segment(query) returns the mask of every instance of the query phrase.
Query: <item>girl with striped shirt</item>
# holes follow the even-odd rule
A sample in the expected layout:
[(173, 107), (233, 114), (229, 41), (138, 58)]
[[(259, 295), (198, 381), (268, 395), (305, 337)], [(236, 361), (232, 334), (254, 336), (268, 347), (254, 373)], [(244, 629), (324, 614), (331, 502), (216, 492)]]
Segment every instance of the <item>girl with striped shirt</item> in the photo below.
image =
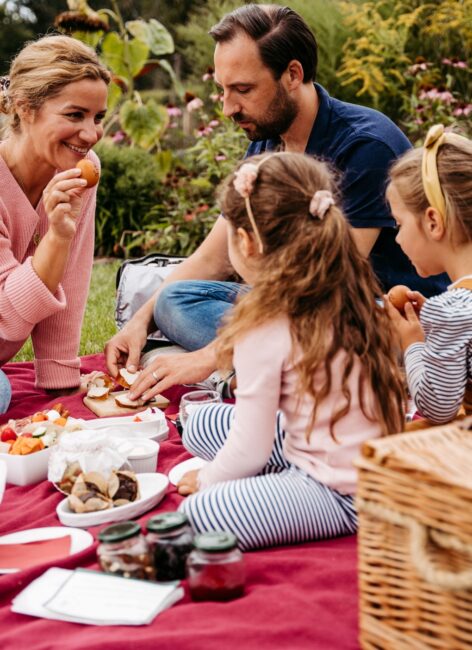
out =
[(303, 155), (283, 152), (253, 157), (226, 180), (220, 192), (221, 208), (229, 223), (228, 242), (231, 264), (252, 288), (240, 298), (217, 338), (220, 367), (234, 367), (237, 376), (236, 405), (220, 404), (201, 407), (190, 416), (182, 437), (187, 450), (209, 461), (202, 470), (187, 473), (178, 484), (179, 493), (190, 496), (180, 505), (197, 531), (229, 530), (236, 534), (243, 549), (314, 540), (355, 533), (357, 520), (353, 499), (356, 487), (356, 473), (353, 462), (364, 440), (401, 430), (403, 422), (403, 392), (391, 342), (392, 332), (386, 311), (375, 302), (375, 292), (379, 290), (368, 262), (358, 251), (345, 218), (334, 199), (331, 174), (323, 163)]
[(443, 272), (448, 274), (452, 282), (447, 291), (427, 300), (417, 292), (408, 292), (409, 300), (402, 314), (386, 300), (386, 306), (400, 337), (410, 393), (420, 414), (432, 422), (439, 424), (449, 421), (456, 416), (462, 404), (472, 412), (472, 141), (453, 133), (445, 132), (441, 124), (430, 129), (423, 148), (408, 152), (395, 163), (391, 171), (387, 196), (399, 230), (396, 240), (414, 264), (419, 275), (423, 277)]

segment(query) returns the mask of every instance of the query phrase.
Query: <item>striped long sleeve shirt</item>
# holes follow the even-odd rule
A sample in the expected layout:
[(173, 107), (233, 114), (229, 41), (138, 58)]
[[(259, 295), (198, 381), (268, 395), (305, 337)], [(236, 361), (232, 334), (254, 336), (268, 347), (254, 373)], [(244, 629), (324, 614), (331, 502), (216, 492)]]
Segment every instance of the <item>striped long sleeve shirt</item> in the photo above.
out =
[(406, 349), (404, 357), (409, 389), (416, 406), (421, 415), (435, 423), (440, 424), (449, 421), (455, 417), (463, 401), (467, 383), (472, 381), (472, 290), (465, 288), (456, 288), (452, 286), (447, 292), (426, 301), (421, 310), (420, 318), (425, 334), (425, 341), (412, 344)]

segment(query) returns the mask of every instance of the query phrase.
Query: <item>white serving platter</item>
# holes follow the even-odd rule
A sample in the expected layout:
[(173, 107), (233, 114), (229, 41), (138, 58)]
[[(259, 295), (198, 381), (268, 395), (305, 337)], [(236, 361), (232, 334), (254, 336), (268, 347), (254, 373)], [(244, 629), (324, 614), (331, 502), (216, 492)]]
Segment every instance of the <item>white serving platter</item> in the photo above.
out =
[(131, 519), (141, 515), (158, 504), (165, 495), (169, 480), (166, 475), (159, 473), (144, 473), (136, 475), (138, 480), (141, 498), (128, 504), (106, 510), (87, 513), (75, 513), (69, 507), (67, 498), (61, 501), (56, 508), (57, 515), (61, 523), (66, 526), (82, 528), (86, 528), (98, 525)]
[[(127, 416), (111, 417), (105, 417), (87, 420), (81, 419), (73, 419), (69, 418), (70, 421), (85, 429), (100, 430), (117, 437), (136, 438), (149, 438), (158, 441), (166, 440), (168, 436), (169, 428), (164, 412), (154, 406), (153, 408)], [(135, 421), (136, 417), (140, 417), (140, 421)]]

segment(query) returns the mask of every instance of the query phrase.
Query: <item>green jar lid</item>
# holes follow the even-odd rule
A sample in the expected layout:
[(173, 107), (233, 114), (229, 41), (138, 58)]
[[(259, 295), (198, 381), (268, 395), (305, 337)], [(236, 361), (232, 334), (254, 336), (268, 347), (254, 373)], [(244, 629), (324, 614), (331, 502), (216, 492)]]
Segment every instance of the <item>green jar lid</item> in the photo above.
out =
[(205, 552), (214, 553), (228, 551), (237, 547), (237, 539), (235, 535), (226, 531), (215, 531), (213, 532), (208, 532), (196, 535), (194, 539), (194, 547)]
[(157, 515), (148, 520), (147, 525), (147, 530), (150, 532), (160, 533), (161, 534), (175, 530), (187, 524), (188, 524), (188, 518), (184, 513), (175, 511), (177, 512), (168, 512)]
[(98, 538), (101, 542), (110, 543), (121, 541), (137, 535), (141, 532), (141, 528), (138, 523), (131, 521), (124, 521), (104, 528), (98, 535)]

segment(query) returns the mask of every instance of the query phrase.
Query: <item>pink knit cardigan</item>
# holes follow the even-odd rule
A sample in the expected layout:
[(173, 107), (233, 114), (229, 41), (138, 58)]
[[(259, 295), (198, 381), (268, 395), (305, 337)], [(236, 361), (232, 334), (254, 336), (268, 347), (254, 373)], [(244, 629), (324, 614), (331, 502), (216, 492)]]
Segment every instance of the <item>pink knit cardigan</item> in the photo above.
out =
[[(93, 257), (96, 186), (85, 191), (83, 207), (63, 279), (56, 292), (52, 294), (33, 270), (31, 262), (36, 246), (37, 235), (43, 238), (48, 228), (48, 219), (41, 199), (35, 210), (11, 173), (3, 159), (0, 155), (0, 366), (10, 360), (31, 334), (35, 356), (36, 383), (38, 387), (51, 389), (72, 387), (79, 385), (80, 365), (78, 354), (82, 322), (90, 280)], [(98, 157), (91, 151), (88, 156), (99, 165)]]

